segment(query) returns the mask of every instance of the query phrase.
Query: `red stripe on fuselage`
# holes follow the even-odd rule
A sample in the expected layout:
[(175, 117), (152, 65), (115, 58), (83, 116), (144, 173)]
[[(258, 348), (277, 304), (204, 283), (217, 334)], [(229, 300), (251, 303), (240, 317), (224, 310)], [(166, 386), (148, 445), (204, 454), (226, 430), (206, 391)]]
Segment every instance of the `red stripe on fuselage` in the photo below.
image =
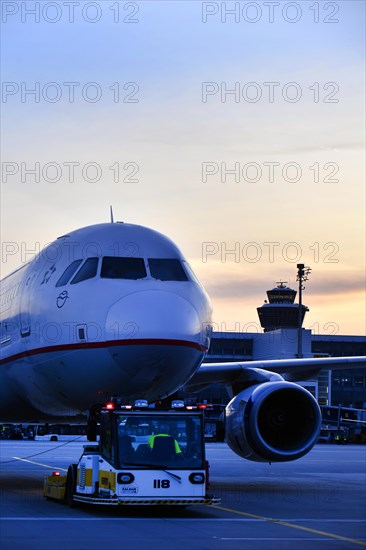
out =
[(15, 361), (19, 359), (45, 353), (51, 353), (63, 351), (71, 351), (85, 349), (102, 349), (119, 346), (132, 346), (130, 345), (142, 346), (149, 345), (185, 347), (197, 349), (198, 351), (205, 352), (206, 348), (198, 343), (182, 340), (158, 339), (131, 339), (129, 340), (115, 340), (103, 342), (83, 342), (72, 344), (66, 344), (55, 346), (49, 346), (41, 348), (32, 349), (22, 352), (16, 354), (0, 360), (0, 365)]

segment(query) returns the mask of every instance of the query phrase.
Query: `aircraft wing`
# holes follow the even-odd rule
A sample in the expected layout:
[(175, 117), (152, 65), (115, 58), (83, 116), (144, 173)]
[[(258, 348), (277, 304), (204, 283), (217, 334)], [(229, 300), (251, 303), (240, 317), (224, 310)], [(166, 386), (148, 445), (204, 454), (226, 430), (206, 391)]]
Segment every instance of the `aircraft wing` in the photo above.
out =
[(304, 380), (316, 376), (321, 369), (328, 369), (332, 370), (362, 368), (366, 368), (366, 356), (359, 357), (338, 357), (291, 359), (252, 361), (221, 363), (203, 363), (198, 371), (188, 382), (185, 387), (188, 391), (196, 391), (210, 384), (217, 383), (222, 383), (234, 387), (241, 388), (258, 383), (278, 380), (282, 379), (293, 382)]

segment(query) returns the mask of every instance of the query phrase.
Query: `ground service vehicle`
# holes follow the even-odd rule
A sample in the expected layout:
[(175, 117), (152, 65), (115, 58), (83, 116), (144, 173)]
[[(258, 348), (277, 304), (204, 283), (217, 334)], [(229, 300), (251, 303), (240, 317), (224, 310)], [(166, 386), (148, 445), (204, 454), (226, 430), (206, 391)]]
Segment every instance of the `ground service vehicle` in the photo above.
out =
[(70, 465), (67, 476), (53, 475), (45, 478), (44, 495), (48, 498), (66, 499), (71, 506), (78, 502), (83, 503), (111, 505), (173, 505), (214, 504), (220, 501), (207, 493), (208, 479), (208, 464), (205, 459), (203, 415), (201, 411), (190, 411), (182, 409), (172, 410), (118, 408), (111, 410), (104, 408), (100, 414), (100, 440), (98, 445), (84, 445), (84, 451), (77, 464)]

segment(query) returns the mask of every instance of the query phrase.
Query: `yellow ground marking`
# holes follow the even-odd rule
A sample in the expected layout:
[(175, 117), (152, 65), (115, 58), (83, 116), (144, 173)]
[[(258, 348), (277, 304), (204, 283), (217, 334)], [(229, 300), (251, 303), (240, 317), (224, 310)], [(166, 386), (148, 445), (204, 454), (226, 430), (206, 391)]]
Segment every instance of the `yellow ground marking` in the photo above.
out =
[(366, 542), (346, 537), (332, 533), (311, 528), (302, 526), (297, 524), (274, 519), (239, 511), (234, 509), (214, 505), (213, 508), (240, 515), (251, 518), (263, 520), (267, 522), (292, 528), (324, 536), (330, 538), (341, 540), (358, 545), (366, 547)]
[(20, 461), (29, 463), (47, 468), (54, 470), (59, 470), (68, 471), (65, 468), (52, 466), (38, 462), (33, 461), (26, 459), (14, 456), (12, 458)]

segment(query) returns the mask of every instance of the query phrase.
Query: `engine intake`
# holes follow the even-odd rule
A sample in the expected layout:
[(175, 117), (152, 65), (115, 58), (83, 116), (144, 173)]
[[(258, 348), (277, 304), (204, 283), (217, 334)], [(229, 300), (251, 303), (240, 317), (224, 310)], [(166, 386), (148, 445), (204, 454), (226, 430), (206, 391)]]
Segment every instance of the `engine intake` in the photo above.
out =
[(321, 426), (321, 413), (317, 402), (309, 392), (297, 384), (283, 381), (268, 382), (249, 387), (233, 398), (227, 406), (225, 422), (226, 441), (233, 451), (244, 458), (255, 461), (289, 461), (297, 459), (309, 452), (318, 439)]

